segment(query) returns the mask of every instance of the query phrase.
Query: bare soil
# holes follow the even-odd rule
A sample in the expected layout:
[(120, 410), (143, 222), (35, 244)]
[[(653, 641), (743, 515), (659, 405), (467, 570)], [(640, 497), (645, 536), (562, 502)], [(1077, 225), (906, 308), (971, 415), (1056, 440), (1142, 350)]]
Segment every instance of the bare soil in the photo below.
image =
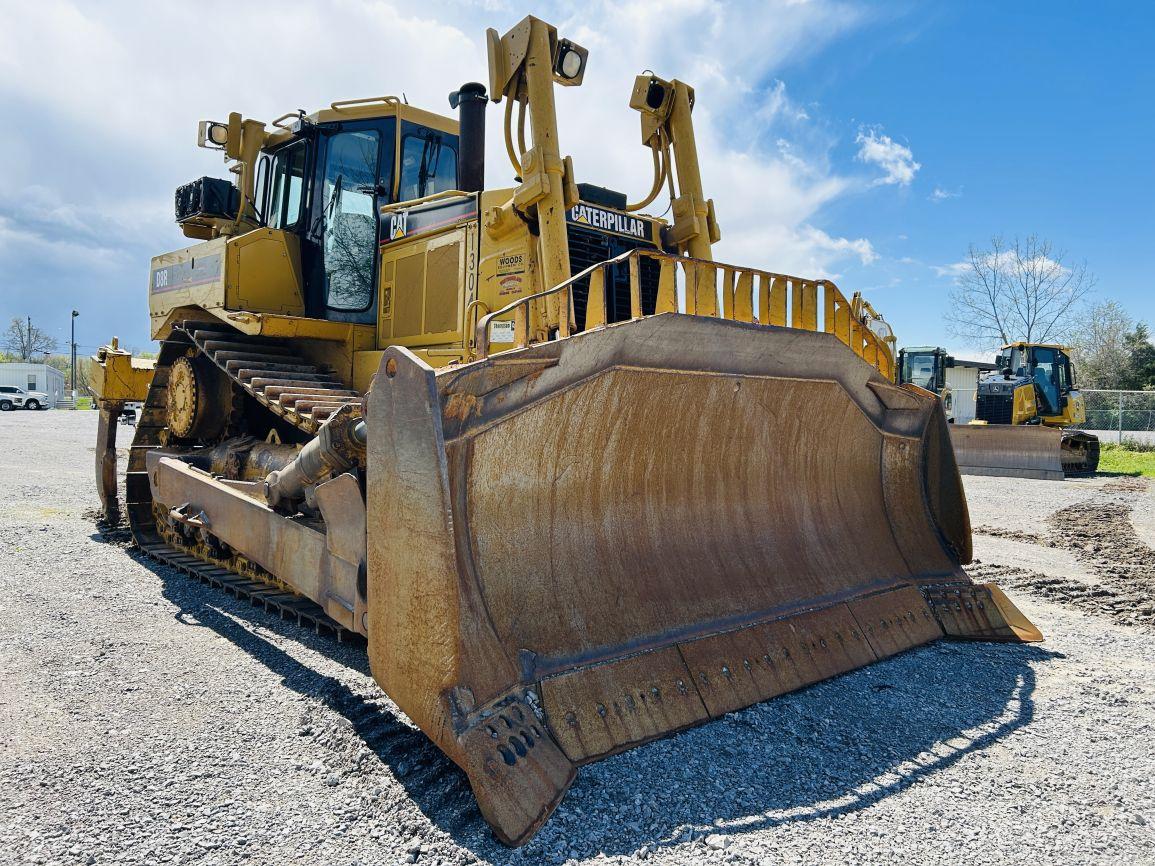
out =
[(975, 535), (1012, 540), (1071, 552), (1095, 578), (1093, 582), (1061, 575), (1043, 573), (1014, 565), (977, 562), (967, 569), (974, 579), (995, 580), (1006, 588), (1030, 592), (1059, 603), (1110, 618), (1118, 623), (1155, 630), (1155, 553), (1137, 534), (1134, 516), (1135, 508), (1147, 505), (1153, 491), (1151, 483), (1147, 478), (1120, 478), (1100, 477), (1095, 497), (1059, 509), (1048, 516), (1043, 531), (1033, 532), (988, 525), (975, 526)]

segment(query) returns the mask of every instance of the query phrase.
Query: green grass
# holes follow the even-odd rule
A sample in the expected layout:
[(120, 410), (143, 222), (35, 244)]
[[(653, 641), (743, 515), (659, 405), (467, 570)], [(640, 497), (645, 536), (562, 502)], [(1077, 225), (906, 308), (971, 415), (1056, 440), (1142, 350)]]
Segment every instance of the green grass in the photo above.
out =
[(88, 397), (79, 397), (77, 400), (77, 404), (76, 408), (79, 410), (90, 410), (93, 408), (92, 403), (92, 398)]
[(1155, 451), (1149, 447), (1132, 448), (1126, 444), (1122, 446), (1115, 443), (1102, 443), (1100, 460), (1098, 468), (1100, 472), (1130, 475), (1155, 477)]

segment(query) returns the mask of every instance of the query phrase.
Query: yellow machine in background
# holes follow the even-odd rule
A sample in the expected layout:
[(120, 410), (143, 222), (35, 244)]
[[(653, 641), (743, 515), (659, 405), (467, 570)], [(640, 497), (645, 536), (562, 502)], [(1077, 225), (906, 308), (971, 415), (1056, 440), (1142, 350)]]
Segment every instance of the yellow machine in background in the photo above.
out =
[(115, 522), (120, 516), (117, 494), (117, 421), (130, 403), (143, 403), (148, 395), (155, 368), (155, 362), (148, 359), (133, 358), (131, 353), (120, 349), (118, 338), (114, 337), (109, 345), (100, 348), (92, 360), (89, 386), (96, 397), (97, 409), (101, 412), (96, 449), (96, 474), (103, 513), (108, 520)]
[[(125, 494), (129, 523), (140, 547), (162, 561), (322, 627), (365, 636), (373, 675), (398, 706), (467, 774), (483, 813), (503, 842), (519, 845), (534, 833), (564, 795), (579, 765), (944, 636), (1038, 641), (1040, 634), (993, 585), (973, 585), (960, 567), (971, 558), (967, 509), (939, 400), (917, 388), (894, 385), (893, 334), (864, 298), (846, 298), (834, 284), (715, 262), (718, 221), (702, 186), (692, 123), (694, 89), (679, 81), (641, 74), (629, 95), (654, 167), (643, 199), (582, 183), (558, 143), (553, 87), (581, 84), (587, 52), (530, 16), (504, 35), (489, 31), (489, 98), (504, 105), (506, 152), (517, 186), (483, 189), (485, 86), (470, 83), (451, 95), (459, 120), (416, 109), (392, 97), (342, 102), (266, 125), (239, 116), (201, 126), (201, 145), (224, 149), (237, 183), (204, 178), (177, 191), (177, 221), (196, 244), (153, 259), (149, 291), (152, 333), (162, 346), (129, 457)], [(642, 212), (665, 190), (670, 191), (669, 222)], [(97, 478), (108, 511), (118, 505), (113, 475)], [(102, 393), (102, 432), (114, 421), (118, 396)]]
[(1066, 476), (1095, 472), (1099, 459), (1099, 440), (1093, 435), (1074, 428), (1086, 422), (1085, 400), (1077, 389), (1069, 348), (1060, 345), (1019, 342), (1005, 345), (996, 359), (997, 370), (979, 379), (975, 422), (952, 428), (951, 434), (960, 468), (963, 473), (1060, 480)]
[(908, 347), (900, 350), (897, 366), (899, 383), (916, 385), (938, 396), (942, 402), (948, 423), (953, 423), (954, 419), (952, 392), (947, 383), (946, 370), (954, 366), (954, 359), (939, 347)]

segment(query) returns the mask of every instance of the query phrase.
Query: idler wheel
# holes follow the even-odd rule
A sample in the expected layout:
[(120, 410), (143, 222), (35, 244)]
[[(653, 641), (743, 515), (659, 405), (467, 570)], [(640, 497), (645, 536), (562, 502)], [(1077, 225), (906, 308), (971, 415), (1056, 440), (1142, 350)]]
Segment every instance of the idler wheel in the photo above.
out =
[(227, 376), (209, 360), (199, 355), (178, 358), (171, 367), (168, 384), (168, 426), (175, 435), (183, 439), (213, 440), (224, 432), (231, 403), (231, 384)]

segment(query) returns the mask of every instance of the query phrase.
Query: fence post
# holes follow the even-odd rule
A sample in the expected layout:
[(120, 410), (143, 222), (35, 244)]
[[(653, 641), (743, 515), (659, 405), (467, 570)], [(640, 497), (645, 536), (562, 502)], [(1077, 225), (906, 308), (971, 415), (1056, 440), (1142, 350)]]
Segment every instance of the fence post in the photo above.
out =
[(1119, 391), (1119, 404), (1118, 427), (1118, 443), (1121, 447), (1122, 443), (1123, 417), (1123, 391)]

